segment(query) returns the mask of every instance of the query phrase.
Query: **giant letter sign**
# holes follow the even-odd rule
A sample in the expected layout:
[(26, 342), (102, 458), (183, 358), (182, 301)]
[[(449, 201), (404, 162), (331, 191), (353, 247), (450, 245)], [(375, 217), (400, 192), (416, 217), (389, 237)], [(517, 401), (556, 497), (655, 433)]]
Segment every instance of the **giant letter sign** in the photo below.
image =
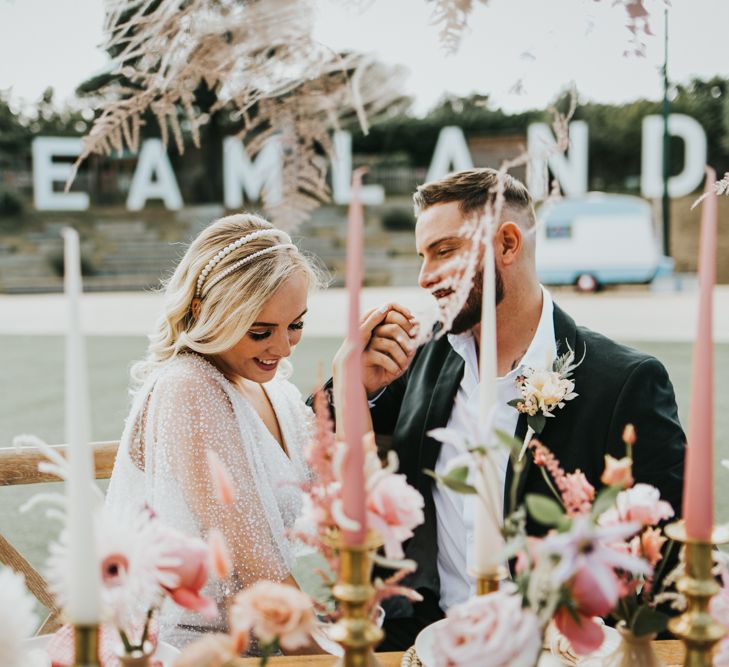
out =
[(36, 137), (32, 143), (34, 205), (37, 210), (87, 210), (89, 205), (89, 197), (87, 193), (80, 192), (66, 193), (53, 191), (53, 183), (59, 181), (66, 182), (72, 173), (73, 167), (71, 163), (59, 163), (53, 161), (53, 156), (78, 157), (82, 149), (82, 143), (81, 139), (69, 137)]
[[(680, 197), (691, 193), (703, 182), (707, 152), (707, 140), (703, 127), (694, 119), (684, 114), (670, 114), (668, 124), (669, 134), (682, 138), (685, 145), (685, 159), (683, 171), (678, 175), (670, 177), (668, 181), (668, 192), (670, 197)], [(662, 197), (663, 191), (662, 165), (663, 161), (663, 118), (657, 115), (650, 115), (643, 118), (641, 185), (641, 195), (650, 198)]]
[[(148, 199), (162, 199), (167, 209), (178, 210), (182, 208), (183, 203), (177, 182), (163, 143), (158, 139), (148, 139), (143, 142), (127, 199), (127, 209), (134, 211), (141, 210)], [(153, 174), (157, 174), (157, 180), (152, 180)]]
[(427, 174), (426, 180), (430, 181), (440, 179), (452, 171), (456, 171), (473, 168), (473, 162), (462, 129), (456, 126), (446, 126), (441, 129)]
[[(334, 154), (332, 162), (332, 191), (334, 203), (342, 205), (348, 204), (351, 199), (352, 163), (352, 142), (351, 133), (344, 131), (336, 131), (333, 136)], [(385, 193), (382, 185), (371, 184), (362, 186), (360, 192), (361, 202), (366, 205), (381, 204), (385, 198)]]
[(280, 140), (275, 137), (268, 140), (259, 152), (255, 160), (251, 161), (246, 152), (242, 141), (233, 137), (226, 137), (223, 146), (224, 162), (223, 166), (224, 178), (224, 203), (227, 209), (237, 209), (243, 205), (243, 189), (250, 200), (258, 200), (264, 187), (267, 188), (268, 200), (270, 204), (280, 203), (282, 196), (282, 156)]
[(544, 198), (548, 195), (547, 166), (558, 181), (563, 192), (569, 196), (579, 196), (587, 193), (588, 167), (588, 125), (583, 121), (574, 121), (569, 124), (569, 157), (556, 150), (556, 142), (548, 125), (541, 123), (529, 124), (527, 139), (530, 160), (528, 174), (528, 187), (532, 196), (536, 201)]

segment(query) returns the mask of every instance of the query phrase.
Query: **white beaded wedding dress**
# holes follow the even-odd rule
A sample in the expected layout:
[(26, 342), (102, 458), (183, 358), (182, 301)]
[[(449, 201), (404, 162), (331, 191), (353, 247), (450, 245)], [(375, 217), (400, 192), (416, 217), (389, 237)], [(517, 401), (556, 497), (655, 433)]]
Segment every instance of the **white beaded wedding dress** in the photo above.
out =
[[(226, 618), (225, 598), (261, 579), (280, 581), (290, 574), (300, 547), (286, 537), (286, 529), (292, 527), (300, 511), (301, 495), (296, 483), (306, 480), (307, 472), (303, 451), (312, 431), (313, 416), (295, 386), (286, 380), (283, 366), (275, 378), (263, 386), (277, 417), (288, 456), (247, 399), (210, 363), (198, 354), (182, 353), (155, 370), (135, 396), (123, 434), (105, 501), (113, 516), (128, 516), (128, 512), (138, 512), (146, 502), (157, 514), (160, 521), (188, 535), (205, 538), (210, 528), (218, 528), (225, 537), (233, 564), (233, 576), (224, 583), (210, 582), (203, 592), (217, 601), (220, 612), (217, 620), (205, 623), (198, 614), (181, 610), (168, 599), (160, 614), (160, 638), (179, 647), (198, 637), (200, 632), (225, 630)], [(233, 481), (236, 498), (233, 506), (222, 506), (216, 499), (207, 462), (206, 449), (217, 452)]]

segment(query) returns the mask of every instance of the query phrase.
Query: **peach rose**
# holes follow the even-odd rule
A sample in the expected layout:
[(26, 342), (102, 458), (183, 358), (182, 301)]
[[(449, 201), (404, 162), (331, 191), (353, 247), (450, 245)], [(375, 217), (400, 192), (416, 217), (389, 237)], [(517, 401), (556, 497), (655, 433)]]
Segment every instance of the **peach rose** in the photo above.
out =
[(633, 486), (632, 467), (632, 459), (625, 457), (617, 459), (609, 455), (605, 455), (605, 468), (601, 478), (603, 484), (611, 486), (620, 486), (627, 488)]
[(646, 528), (642, 534), (633, 538), (630, 544), (631, 550), (634, 555), (645, 558), (653, 568), (662, 557), (661, 550), (667, 538), (661, 534), (660, 529), (654, 528)]
[(437, 666), (456, 667), (478, 665), (482, 667), (530, 667), (535, 664), (541, 649), (541, 638), (538, 620), (533, 611), (522, 608), (522, 597), (515, 593), (515, 586), (507, 586), (497, 592), (473, 598), (464, 603), (450, 608), (446, 616), (446, 621), (436, 626), (434, 648)]
[(384, 543), (385, 552), (388, 558), (402, 559), (404, 555), (402, 548), (402, 542), (413, 535), (413, 529), (424, 521), (423, 507), (424, 503), (422, 495), (407, 483), (405, 475), (399, 474), (386, 474), (379, 479), (369, 492), (367, 498), (367, 517), (369, 525), (378, 532)]
[(284, 649), (291, 650), (307, 645), (310, 641), (310, 634), (315, 626), (315, 620), (312, 601), (309, 596), (292, 586), (268, 581), (260, 581), (236, 595), (230, 614), (230, 625), (234, 633), (252, 631), (264, 645), (277, 641)]

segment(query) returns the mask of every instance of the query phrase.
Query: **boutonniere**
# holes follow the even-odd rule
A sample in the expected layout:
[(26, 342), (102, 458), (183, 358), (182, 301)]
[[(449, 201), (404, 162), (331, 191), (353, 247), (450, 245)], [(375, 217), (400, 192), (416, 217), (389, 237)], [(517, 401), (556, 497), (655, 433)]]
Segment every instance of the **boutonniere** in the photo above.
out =
[(567, 345), (568, 351), (555, 359), (551, 370), (526, 367), (523, 373), (516, 378), (517, 387), (521, 396), (509, 402), (511, 406), (516, 408), (519, 412), (527, 415), (527, 423), (529, 430), (525, 439), (526, 446), (534, 434), (539, 434), (543, 430), (548, 418), (555, 418), (554, 411), (558, 408), (562, 409), (567, 401), (574, 399), (578, 394), (574, 391), (575, 384), (571, 377), (574, 370), (583, 362), (584, 356), (579, 362), (575, 362), (575, 352)]

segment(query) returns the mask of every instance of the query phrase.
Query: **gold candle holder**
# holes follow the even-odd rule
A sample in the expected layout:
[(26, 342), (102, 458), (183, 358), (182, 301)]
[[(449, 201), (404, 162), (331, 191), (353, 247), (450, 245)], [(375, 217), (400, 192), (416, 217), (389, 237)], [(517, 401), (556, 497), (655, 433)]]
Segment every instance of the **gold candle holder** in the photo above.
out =
[(99, 656), (100, 641), (99, 638), (99, 625), (80, 625), (76, 624), (74, 628), (74, 667), (100, 667), (101, 663)]
[(381, 541), (370, 534), (362, 545), (346, 545), (339, 535), (331, 539), (331, 546), (338, 551), (340, 564), (338, 581), (333, 590), (334, 597), (339, 603), (342, 616), (330, 632), (330, 637), (344, 647), (344, 656), (334, 664), (338, 667), (379, 667), (380, 663), (376, 659), (373, 649), (384, 637), (383, 631), (369, 619), (369, 603), (375, 591), (371, 583), (371, 576), (373, 564), (372, 553), (381, 546)]
[(725, 629), (714, 620), (709, 612), (709, 604), (712, 597), (721, 589), (712, 572), (713, 564), (712, 549), (714, 545), (729, 542), (729, 532), (726, 527), (715, 528), (709, 541), (695, 540), (687, 536), (683, 520), (666, 526), (664, 532), (670, 538), (685, 545), (684, 559), (685, 573), (677, 584), (677, 589), (687, 598), (687, 609), (682, 615), (669, 621), (669, 630), (684, 642), (686, 653), (684, 663), (685, 667), (710, 667), (712, 663), (712, 654), (714, 646), (726, 633)]
[(489, 572), (481, 572), (474, 570), (470, 570), (469, 574), (476, 579), (476, 593), (478, 596), (492, 593), (499, 590), (501, 581), (506, 580), (509, 576), (507, 569), (500, 565), (497, 569)]

